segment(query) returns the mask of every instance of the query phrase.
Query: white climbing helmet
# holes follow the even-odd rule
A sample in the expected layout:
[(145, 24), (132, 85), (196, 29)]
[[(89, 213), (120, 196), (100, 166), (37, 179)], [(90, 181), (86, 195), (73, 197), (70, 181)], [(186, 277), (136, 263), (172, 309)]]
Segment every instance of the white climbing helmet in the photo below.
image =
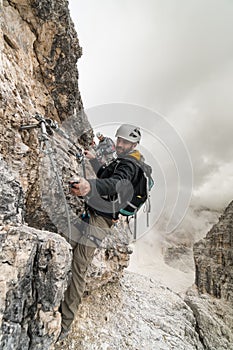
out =
[(96, 135), (97, 139), (98, 138), (102, 136), (104, 135), (100, 132), (97, 132)]
[(138, 143), (140, 142), (141, 136), (140, 128), (129, 124), (123, 124), (117, 129), (115, 137), (120, 137), (128, 141), (135, 143), (137, 142)]

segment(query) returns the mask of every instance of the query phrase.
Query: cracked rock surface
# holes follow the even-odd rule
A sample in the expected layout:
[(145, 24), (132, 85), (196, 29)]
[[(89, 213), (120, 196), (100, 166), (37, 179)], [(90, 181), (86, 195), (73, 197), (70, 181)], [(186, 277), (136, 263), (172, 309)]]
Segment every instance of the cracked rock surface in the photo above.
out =
[(66, 241), (62, 238), (53, 233), (38, 230), (24, 226), (18, 226), (7, 229), (3, 228), (0, 232), (0, 241), (1, 245), (0, 254), (0, 289), (1, 293), (0, 302), (0, 320), (1, 324), (0, 337), (0, 350), (17, 349), (44, 349), (54, 343), (60, 331), (61, 316), (58, 309), (68, 282), (67, 277), (70, 270), (71, 256), (70, 248)]
[[(227, 312), (229, 308), (228, 304), (223, 305), (219, 301), (219, 314), (213, 318), (214, 302), (206, 297), (200, 299), (195, 288), (189, 291), (190, 296), (186, 300), (166, 287), (144, 276), (125, 272), (122, 280), (118, 283), (110, 284), (94, 291), (84, 299), (70, 333), (67, 338), (56, 345), (55, 350), (69, 350), (73, 349), (86, 350), (97, 350), (128, 349), (169, 350), (173, 349), (186, 350), (203, 349), (214, 350), (233, 349), (231, 330), (224, 322), (220, 314), (220, 310)], [(194, 312), (191, 304), (195, 304), (198, 310)]]
[(174, 349), (203, 349), (201, 344), (195, 331), (195, 319), (190, 308), (185, 303), (179, 295), (177, 295), (167, 288), (160, 285), (154, 281), (140, 275), (129, 273), (125, 273), (123, 278), (120, 283), (109, 285), (98, 291), (96, 291), (86, 298), (77, 316), (76, 323), (72, 329), (72, 333), (67, 340), (63, 342), (60, 347), (56, 346), (56, 350), (67, 349), (109, 349)]

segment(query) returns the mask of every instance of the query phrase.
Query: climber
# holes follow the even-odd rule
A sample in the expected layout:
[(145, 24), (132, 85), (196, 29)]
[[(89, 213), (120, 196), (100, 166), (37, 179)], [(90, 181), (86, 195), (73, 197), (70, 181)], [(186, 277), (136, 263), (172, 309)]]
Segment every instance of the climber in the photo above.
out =
[(96, 148), (96, 156), (100, 163), (103, 164), (107, 163), (112, 160), (115, 150), (115, 145), (112, 139), (109, 137), (104, 136), (101, 132), (97, 132), (97, 134), (96, 135), (99, 140), (99, 142)]
[[(111, 230), (118, 217), (121, 206), (125, 206), (128, 199), (130, 200), (133, 195), (133, 189), (139, 180), (139, 176), (140, 168), (136, 164), (135, 160), (140, 160), (142, 156), (139, 151), (135, 149), (141, 138), (140, 128), (127, 124), (123, 124), (118, 129), (115, 136), (117, 137), (116, 146), (117, 159), (112, 161), (110, 164), (101, 166), (95, 154), (90, 151), (85, 151), (86, 158), (89, 160), (97, 176), (96, 179), (89, 179), (81, 178), (76, 182), (71, 180), (71, 192), (74, 196), (83, 197), (85, 200), (85, 212), (82, 216), (85, 225), (77, 227), (74, 238), (73, 234), (71, 243), (73, 250), (72, 275), (71, 282), (67, 289), (61, 306), (62, 318), (62, 328), (59, 340), (65, 338), (69, 331), (82, 297), (85, 287), (85, 277), (87, 269), (93, 258), (96, 247), (100, 246), (101, 242)], [(119, 193), (125, 193), (120, 199)], [(127, 192), (129, 198), (123, 198)]]

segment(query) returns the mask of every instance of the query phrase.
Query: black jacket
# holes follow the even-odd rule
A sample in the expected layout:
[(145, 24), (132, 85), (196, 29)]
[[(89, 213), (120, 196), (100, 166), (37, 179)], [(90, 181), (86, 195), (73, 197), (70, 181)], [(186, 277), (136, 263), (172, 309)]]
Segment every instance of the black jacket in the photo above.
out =
[(97, 176), (97, 179), (88, 179), (91, 186), (91, 190), (86, 199), (88, 206), (92, 209), (99, 215), (114, 219), (118, 219), (119, 210), (125, 206), (127, 201), (131, 199), (133, 194), (133, 188), (137, 181), (139, 168), (131, 158), (130, 155), (126, 157), (119, 157), (111, 162), (109, 165), (100, 167), (97, 159), (89, 160)]

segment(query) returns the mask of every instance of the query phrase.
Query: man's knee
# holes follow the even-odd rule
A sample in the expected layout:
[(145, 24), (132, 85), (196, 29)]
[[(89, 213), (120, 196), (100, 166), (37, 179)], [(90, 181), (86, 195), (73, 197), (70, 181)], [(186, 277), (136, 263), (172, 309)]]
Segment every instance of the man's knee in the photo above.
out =
[(85, 266), (89, 264), (92, 261), (95, 251), (96, 248), (90, 246), (77, 243), (77, 244), (73, 252), (73, 259), (75, 262), (75, 263), (80, 265), (81, 266)]

